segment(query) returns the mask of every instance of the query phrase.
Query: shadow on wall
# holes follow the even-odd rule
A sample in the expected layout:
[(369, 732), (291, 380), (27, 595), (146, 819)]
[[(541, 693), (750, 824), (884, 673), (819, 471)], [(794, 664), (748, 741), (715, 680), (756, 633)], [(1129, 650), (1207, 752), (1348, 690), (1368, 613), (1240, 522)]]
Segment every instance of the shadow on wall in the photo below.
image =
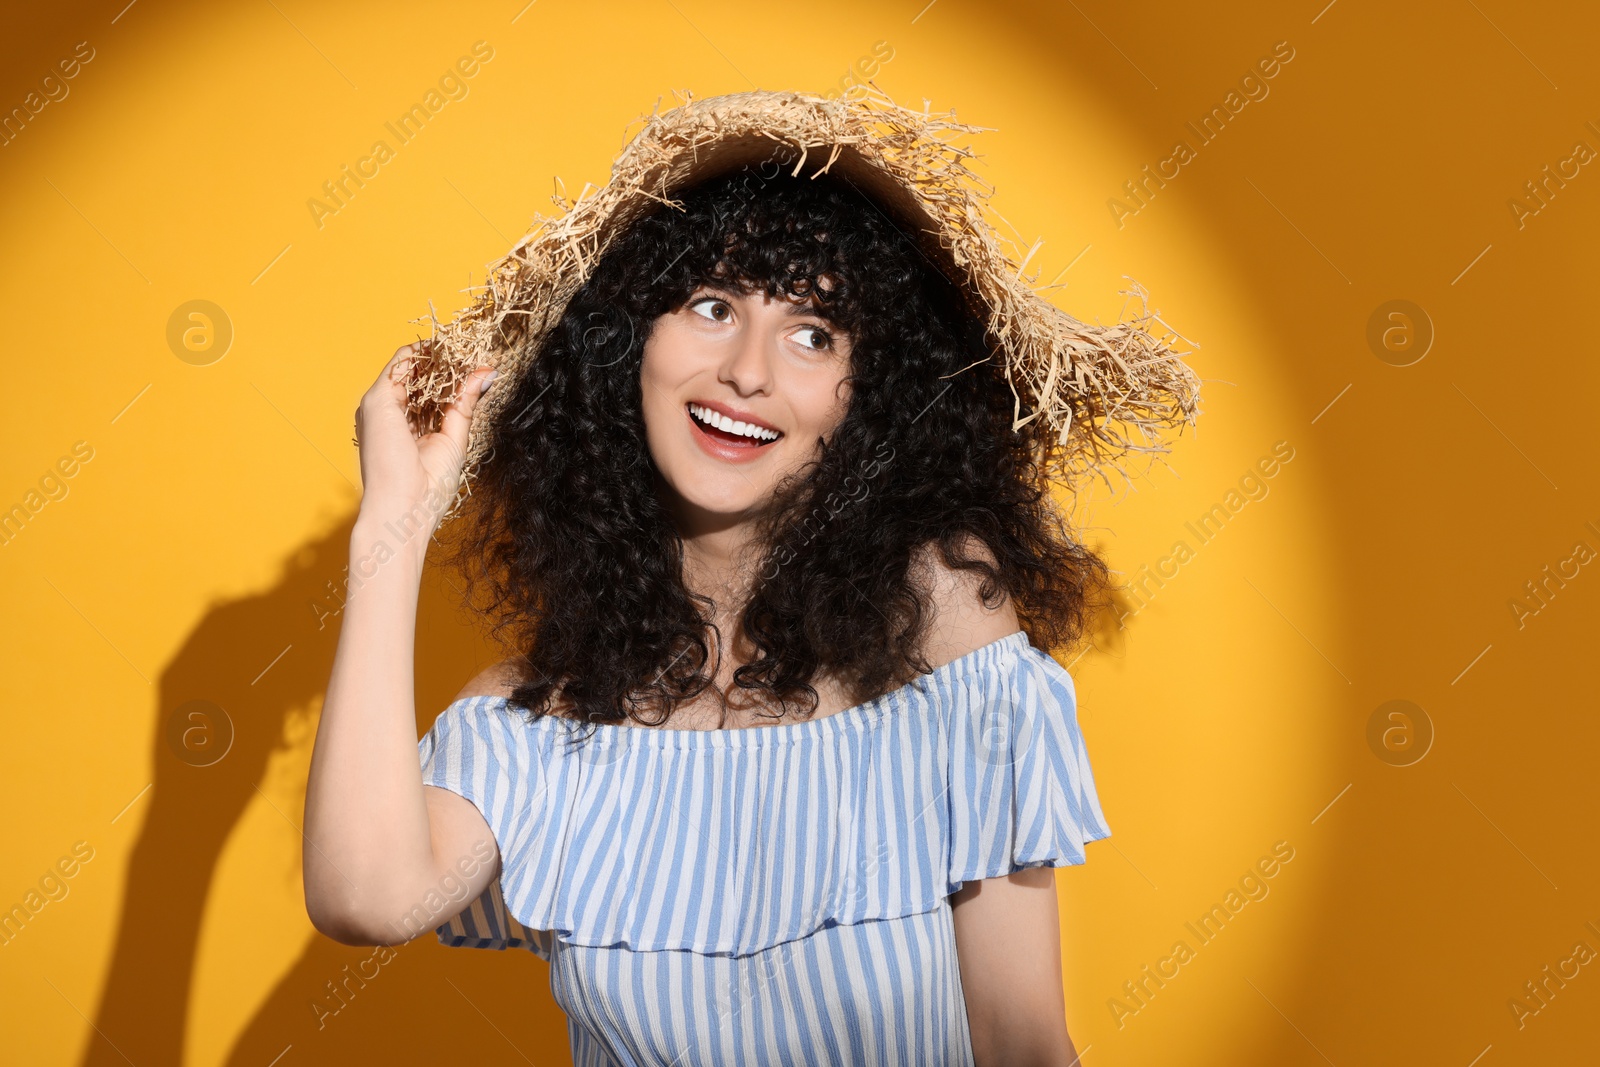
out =
[[(156, 733), (151, 739), (155, 779), (143, 827), (132, 854), (109, 974), (82, 1066), (182, 1063), (200, 926), (222, 848), (257, 792), (291, 711), (319, 701), (331, 672), (339, 616), (328, 616), (320, 629), (318, 605), (338, 607), (326, 583), (342, 588), (353, 514), (288, 557), (276, 585), (259, 594), (212, 606), (161, 675)], [(301, 956), (271, 993), (231, 1049), (226, 1062), (241, 1065), (444, 1061), (474, 1047), (499, 1062), (569, 1057), (565, 1017), (549, 992), (548, 965), (528, 952), (446, 949), (429, 932), (406, 945), (383, 949), (344, 946), (314, 933)], [(441, 588), (441, 572), (430, 567), (422, 591), (417, 632), (418, 713), (424, 730), (483, 657), (483, 647)], [(168, 738), (190, 724), (191, 701), (206, 701), (225, 710), (234, 734), (225, 755), (211, 764)], [(283, 813), (299, 825), (300, 807)]]

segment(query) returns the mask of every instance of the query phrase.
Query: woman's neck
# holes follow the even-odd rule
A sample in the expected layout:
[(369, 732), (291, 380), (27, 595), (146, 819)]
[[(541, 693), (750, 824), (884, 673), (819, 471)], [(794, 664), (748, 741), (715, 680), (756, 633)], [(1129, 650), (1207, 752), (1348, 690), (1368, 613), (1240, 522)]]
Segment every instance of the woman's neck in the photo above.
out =
[(758, 517), (749, 514), (735, 515), (707, 510), (689, 502), (672, 490), (658, 475), (656, 489), (682, 542), (684, 584), (690, 593), (710, 597), (716, 604), (716, 623), (726, 633), (725, 618), (737, 615), (753, 585), (752, 578), (760, 563), (760, 553), (756, 546)]
[(751, 592), (760, 554), (755, 543), (753, 522), (742, 523), (714, 529), (683, 533), (684, 584), (691, 593), (709, 597), (715, 604), (714, 620), (725, 635), (730, 634), (730, 628)]

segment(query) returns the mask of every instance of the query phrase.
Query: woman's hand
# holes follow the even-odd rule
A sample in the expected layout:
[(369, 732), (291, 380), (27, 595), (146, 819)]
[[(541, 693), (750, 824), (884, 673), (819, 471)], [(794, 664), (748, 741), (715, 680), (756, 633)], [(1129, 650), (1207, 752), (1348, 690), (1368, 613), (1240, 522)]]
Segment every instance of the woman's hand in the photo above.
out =
[[(323, 701), (307, 780), (302, 865), (307, 913), (316, 929), (348, 945), (386, 945), (415, 937), (418, 910), (424, 929), (447, 922), (481, 894), (499, 864), (497, 851), (484, 863), (480, 842), (497, 849), (489, 823), (470, 800), (425, 788), (419, 771), (415, 689), (415, 650), (420, 582), (431, 532), (459, 486), (473, 412), (493, 371), (482, 367), (469, 374), (444, 412), (441, 431), (419, 436), (407, 414), (406, 361), (426, 352), (421, 344), (398, 349), (359, 404), (356, 420), (364, 493), (351, 534), (351, 563), (333, 665)], [(440, 888), (466, 881), (467, 894), (441, 909), (434, 906)], [(460, 866), (476, 856), (478, 867)]]
[(470, 424), (477, 404), (497, 372), (487, 367), (479, 368), (465, 379), (455, 398), (444, 406), (441, 430), (418, 437), (409, 420), (404, 380), (409, 361), (425, 351), (426, 341), (399, 348), (364, 395), (354, 415), (363, 489), (361, 510), (386, 520), (401, 515), (426, 516), (429, 534), (443, 509), (456, 495), (464, 465)]

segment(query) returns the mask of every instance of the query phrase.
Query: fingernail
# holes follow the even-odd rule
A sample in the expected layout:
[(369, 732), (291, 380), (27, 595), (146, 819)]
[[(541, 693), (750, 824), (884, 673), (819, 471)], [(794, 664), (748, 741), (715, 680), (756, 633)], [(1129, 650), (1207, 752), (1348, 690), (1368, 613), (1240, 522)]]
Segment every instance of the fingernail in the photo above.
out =
[(499, 376), (499, 370), (492, 370), (490, 373), (484, 376), (480, 383), (480, 392), (486, 391), (495, 378)]

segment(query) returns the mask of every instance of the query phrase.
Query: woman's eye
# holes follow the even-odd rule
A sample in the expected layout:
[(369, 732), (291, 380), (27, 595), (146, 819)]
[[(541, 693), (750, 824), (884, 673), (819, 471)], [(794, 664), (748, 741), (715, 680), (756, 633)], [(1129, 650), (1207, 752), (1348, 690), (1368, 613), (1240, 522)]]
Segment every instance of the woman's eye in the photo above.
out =
[(805, 346), (818, 351), (824, 351), (832, 347), (833, 343), (830, 333), (817, 327), (804, 327), (800, 332), (800, 336), (804, 337), (808, 335), (813, 341)]
[[(691, 302), (690, 306), (696, 313), (716, 321), (726, 321), (727, 316), (731, 314), (731, 309), (725, 301), (714, 297), (705, 297), (698, 300)], [(721, 312), (708, 314), (700, 310), (702, 305), (712, 305), (714, 309)]]

